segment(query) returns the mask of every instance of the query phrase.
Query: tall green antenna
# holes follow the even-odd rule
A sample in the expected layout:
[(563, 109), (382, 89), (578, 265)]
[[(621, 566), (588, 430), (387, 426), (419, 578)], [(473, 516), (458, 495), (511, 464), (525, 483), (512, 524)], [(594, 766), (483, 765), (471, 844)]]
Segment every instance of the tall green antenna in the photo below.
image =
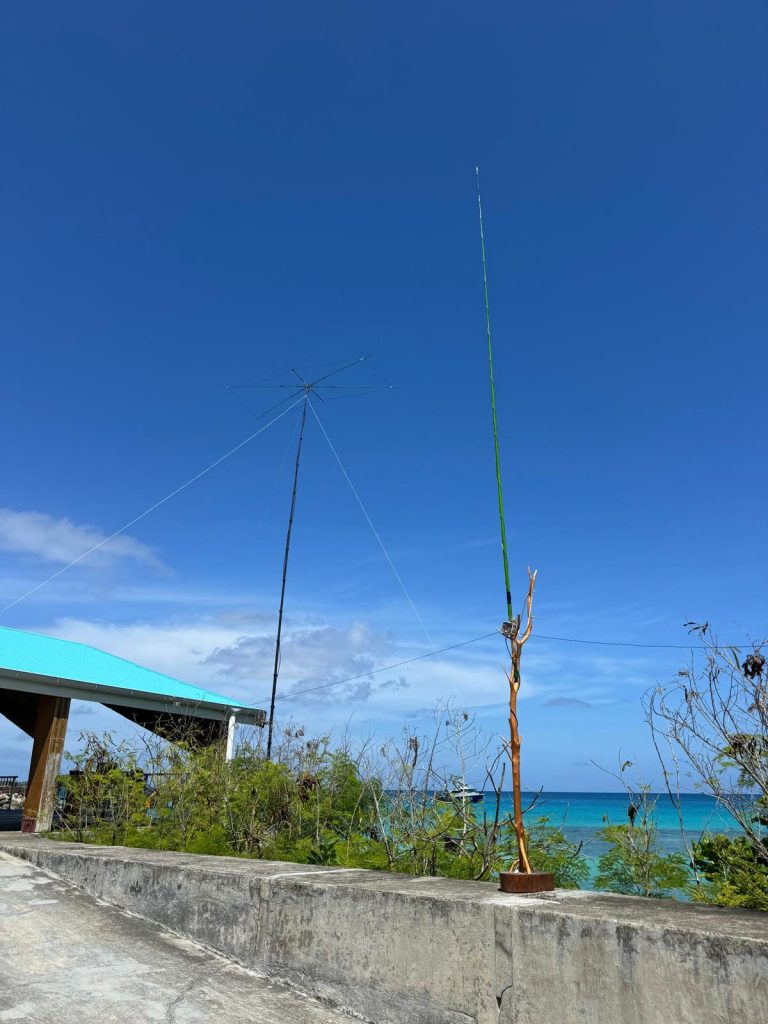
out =
[(479, 167), (476, 167), (478, 208), (479, 218), (486, 320), (490, 381), (490, 391), (495, 458), (502, 555), (503, 561), (508, 621), (513, 621), (513, 613), (509, 573), (501, 471), (496, 409), (493, 360), (487, 278), (482, 209), (480, 189)]

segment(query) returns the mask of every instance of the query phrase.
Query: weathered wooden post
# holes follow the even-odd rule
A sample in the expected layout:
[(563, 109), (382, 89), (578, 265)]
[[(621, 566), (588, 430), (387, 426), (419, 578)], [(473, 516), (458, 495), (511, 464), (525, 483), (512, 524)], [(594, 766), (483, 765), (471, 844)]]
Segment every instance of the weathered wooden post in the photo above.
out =
[(70, 698), (42, 695), (38, 695), (33, 737), (33, 747), (21, 829), (27, 833), (47, 831), (51, 828), (56, 795), (56, 780), (59, 774), (64, 747), (70, 706)]

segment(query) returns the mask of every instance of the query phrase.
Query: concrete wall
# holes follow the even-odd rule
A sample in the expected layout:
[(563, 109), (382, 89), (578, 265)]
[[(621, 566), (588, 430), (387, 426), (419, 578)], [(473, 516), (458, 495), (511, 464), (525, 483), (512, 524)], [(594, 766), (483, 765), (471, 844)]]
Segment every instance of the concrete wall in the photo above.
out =
[(765, 1024), (768, 1020), (768, 915), (590, 893), (558, 891), (554, 898), (507, 896), (487, 884), (278, 863), (58, 843), (35, 836), (0, 836), (0, 849), (54, 872), (92, 894), (215, 949), (265, 976), (281, 979), (378, 1024), (740, 1024)]

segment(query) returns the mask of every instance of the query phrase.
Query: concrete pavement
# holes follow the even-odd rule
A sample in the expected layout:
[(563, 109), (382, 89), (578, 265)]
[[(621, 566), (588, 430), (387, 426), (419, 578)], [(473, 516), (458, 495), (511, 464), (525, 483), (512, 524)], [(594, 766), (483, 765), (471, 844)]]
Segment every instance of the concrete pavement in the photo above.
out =
[(18, 859), (0, 853), (0, 1021), (21, 1024), (214, 1024), (349, 1024), (351, 1018), (286, 988), (260, 978), (214, 953), (88, 896), (62, 880)]
[[(546, 898), (504, 894), (488, 883), (401, 875), (374, 871), (119, 847), (101, 847), (0, 832), (0, 851), (13, 857), (9, 894), (19, 894), (1, 971), (13, 982), (25, 979), (47, 1014), (25, 1008), (26, 1019), (55, 1023), (173, 1021), (328, 1021), (329, 1004), (381, 1024), (730, 1024), (768, 1023), (768, 914), (583, 891), (558, 890)], [(23, 984), (12, 992), (15, 1003), (5, 1003), (0, 977), (0, 1005), (16, 1013), (28, 994)], [(234, 963), (294, 990), (286, 992), (240, 973)], [(171, 938), (163, 928), (228, 958), (225, 964), (198, 948)], [(90, 987), (98, 1000), (99, 1015), (87, 1017)], [(18, 876), (24, 864), (55, 876)], [(71, 972), (79, 972), (75, 990), (61, 988)], [(326, 1002), (322, 1005), (297, 1001), (297, 991)], [(39, 902), (40, 898), (67, 902), (57, 918), (57, 905)], [(22, 975), (10, 959), (19, 950)], [(108, 912), (93, 900), (107, 900), (114, 909)]]

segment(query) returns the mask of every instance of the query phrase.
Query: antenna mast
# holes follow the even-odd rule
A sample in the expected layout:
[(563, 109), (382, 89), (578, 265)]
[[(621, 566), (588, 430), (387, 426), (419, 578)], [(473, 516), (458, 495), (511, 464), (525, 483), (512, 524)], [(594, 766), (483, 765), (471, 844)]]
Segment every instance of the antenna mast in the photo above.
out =
[(526, 622), (522, 629), (522, 614), (515, 617), (513, 613), (509, 573), (497, 423), (486, 262), (479, 171), (476, 166), (478, 208), (479, 218), (490, 381), (490, 391), (501, 543), (506, 594), (507, 620), (501, 624), (501, 632), (507, 642), (511, 663), (508, 675), (509, 691), (509, 721), (510, 739), (504, 743), (511, 761), (513, 798), (513, 821), (517, 840), (518, 858), (514, 871), (499, 872), (502, 891), (517, 892), (541, 891), (554, 888), (551, 874), (533, 872), (528, 856), (522, 805), (520, 758), (521, 742), (517, 711), (518, 694), (521, 682), (520, 669), (522, 650), (532, 631), (532, 607), (536, 573), (528, 570), (529, 581), (528, 592), (525, 604)]
[(504, 510), (496, 409), (493, 359), (487, 278), (487, 273), (479, 173), (479, 167), (476, 167), (477, 193), (482, 261), (485, 309), (490, 383), (490, 391), (498, 503), (502, 554), (507, 606), (507, 617), (510, 623), (513, 619), (513, 612), (510, 583)]
[[(303, 395), (303, 400), (298, 441), (295, 460), (291, 498), (284, 553), (278, 615), (267, 740), (266, 757), (271, 760), (273, 742), (275, 705), (277, 697), (277, 685), (281, 662), (281, 643), (288, 567), (292, 532), (295, 516), (299, 473), (309, 397), (312, 393), (322, 400), (321, 391), (341, 389), (352, 392), (363, 392), (392, 389), (393, 385), (341, 385), (324, 383), (341, 372), (368, 360), (369, 356), (363, 356), (334, 369), (311, 381), (307, 381), (294, 369), (289, 370), (298, 380), (298, 384), (272, 383), (262, 383), (250, 385), (235, 385), (227, 387), (251, 415), (258, 419), (263, 413), (257, 414), (236, 392), (241, 389), (264, 388), (286, 389), (291, 393), (270, 408), (276, 408)], [(277, 374), (278, 379), (285, 374)]]
[(298, 479), (308, 403), (309, 388), (305, 386), (305, 391), (301, 416), (299, 437), (296, 454), (291, 499), (284, 554), (274, 662), (270, 707), (266, 756), (270, 760), (272, 751), (275, 705), (281, 654), (281, 640), (286, 586), (288, 565), (291, 537), (295, 513)]

